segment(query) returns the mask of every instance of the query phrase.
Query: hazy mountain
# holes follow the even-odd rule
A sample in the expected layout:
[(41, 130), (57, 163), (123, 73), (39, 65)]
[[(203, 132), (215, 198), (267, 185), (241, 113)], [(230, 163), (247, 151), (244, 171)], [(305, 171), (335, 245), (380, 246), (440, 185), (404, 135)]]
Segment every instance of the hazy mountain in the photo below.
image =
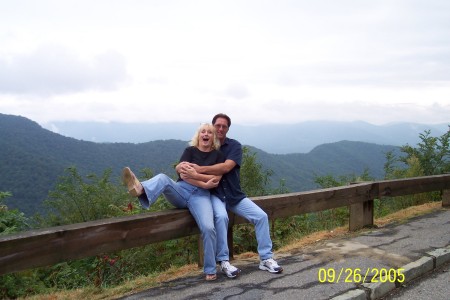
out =
[[(267, 152), (276, 154), (297, 153), (307, 153), (317, 146), (326, 143), (330, 143), (344, 140), (365, 142), (386, 145), (402, 146), (406, 144), (415, 145), (420, 141), (419, 134), (430, 129), (433, 136), (440, 136), (448, 130), (449, 123), (433, 125), (406, 123), (391, 124), (378, 126), (363, 122), (310, 121), (291, 125), (276, 124), (270, 125), (248, 126), (233, 124), (230, 129), (229, 136), (239, 140), (244, 144), (251, 145)], [(155, 124), (141, 123), (115, 123), (75, 122), (54, 122), (50, 124), (44, 124), (44, 127), (65, 136), (87, 141), (102, 142), (121, 142), (140, 143), (163, 139), (172, 139), (189, 140), (199, 124), (191, 123), (159, 123)]]
[[(64, 169), (75, 165), (81, 174), (95, 173), (100, 174), (110, 167), (114, 177), (119, 181), (121, 168), (129, 166), (136, 170), (150, 168), (156, 173), (162, 172), (174, 176), (173, 164), (177, 162), (183, 150), (187, 145), (187, 141), (175, 140), (160, 140), (136, 144), (130, 143), (97, 143), (69, 138), (45, 129), (35, 122), (22, 117), (0, 114), (0, 191), (10, 191), (14, 196), (7, 199), (7, 205), (12, 208), (18, 208), (28, 214), (41, 210), (40, 205), (46, 198), (49, 190), (53, 189), (58, 177), (64, 174)], [(370, 170), (370, 175), (376, 178), (382, 178), (386, 152), (393, 150), (398, 151), (398, 147), (351, 141), (339, 141), (339, 142), (323, 144), (316, 147), (308, 153), (286, 154), (271, 154), (250, 145), (251, 150), (256, 153), (258, 159), (264, 169), (273, 170), (272, 185), (277, 187), (280, 180), (284, 180), (290, 192), (315, 189), (314, 176), (361, 174), (366, 168)], [(278, 135), (278, 140), (292, 141), (293, 137), (283, 132)], [(195, 130), (196, 126), (189, 131), (189, 140)], [(238, 125), (233, 129), (238, 131)]]

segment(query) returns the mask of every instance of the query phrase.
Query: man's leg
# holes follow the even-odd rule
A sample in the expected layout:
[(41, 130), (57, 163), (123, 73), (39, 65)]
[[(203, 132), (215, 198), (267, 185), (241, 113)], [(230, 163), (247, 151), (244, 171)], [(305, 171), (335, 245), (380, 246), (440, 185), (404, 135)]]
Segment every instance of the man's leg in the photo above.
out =
[(272, 242), (270, 235), (269, 223), (267, 214), (258, 206), (248, 198), (243, 198), (238, 204), (231, 206), (227, 206), (229, 210), (249, 220), (255, 227), (255, 231), (258, 247), (257, 247), (261, 262), (259, 268), (263, 270), (266, 270), (272, 273), (280, 273), (283, 269), (272, 259), (273, 255), (272, 248)]
[(229, 252), (227, 236), (228, 230), (229, 219), (228, 218), (228, 212), (227, 214), (225, 203), (215, 196), (211, 194), (211, 201), (214, 213), (214, 222), (216, 230), (217, 238), (216, 261), (221, 263), (221, 270), (230, 278), (234, 278), (240, 273), (239, 269), (229, 264)]
[(255, 227), (256, 238), (258, 245), (257, 249), (261, 260), (272, 258), (272, 242), (270, 236), (268, 216), (263, 210), (252, 201), (248, 198), (243, 198), (238, 204), (231, 206), (227, 206), (228, 209), (238, 215), (243, 217), (252, 223)]

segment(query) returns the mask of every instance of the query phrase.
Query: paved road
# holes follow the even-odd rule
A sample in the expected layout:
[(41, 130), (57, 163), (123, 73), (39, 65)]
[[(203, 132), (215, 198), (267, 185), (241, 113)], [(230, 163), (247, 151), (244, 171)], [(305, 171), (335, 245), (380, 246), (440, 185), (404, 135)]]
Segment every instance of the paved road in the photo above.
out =
[[(255, 258), (246, 260), (233, 261), (233, 263), (242, 269), (242, 274), (236, 279), (229, 279), (221, 275), (216, 282), (205, 282), (203, 276), (197, 275), (164, 283), (160, 286), (140, 293), (121, 298), (125, 300), (146, 299), (269, 299), (399, 299), (450, 299), (449, 273), (438, 270), (448, 270), (448, 262), (450, 262), (450, 210), (443, 210), (414, 218), (403, 224), (395, 224), (357, 234), (351, 238), (327, 240), (310, 247), (286, 253), (277, 253), (275, 257), (284, 268), (283, 274), (272, 274), (258, 269), (258, 262)], [(389, 279), (377, 278), (378, 273), (389, 273), (400, 281), (404, 279), (403, 287)], [(427, 273), (429, 280), (412, 280)], [(421, 293), (423, 297), (413, 298)], [(436, 292), (429, 295), (427, 290)], [(430, 289), (424, 288), (429, 285)]]

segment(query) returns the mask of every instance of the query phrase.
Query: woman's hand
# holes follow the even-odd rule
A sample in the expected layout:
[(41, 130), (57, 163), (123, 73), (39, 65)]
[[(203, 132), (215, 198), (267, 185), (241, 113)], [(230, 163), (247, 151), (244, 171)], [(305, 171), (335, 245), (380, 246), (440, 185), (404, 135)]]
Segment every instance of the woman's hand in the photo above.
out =
[(205, 183), (205, 187), (203, 188), (207, 189), (211, 189), (217, 187), (220, 181), (220, 180), (217, 179), (217, 177), (214, 177), (212, 178)]
[(198, 174), (195, 169), (191, 165), (186, 163), (187, 164), (183, 164), (179, 169), (180, 177), (183, 179), (197, 179), (197, 177), (196, 177)]

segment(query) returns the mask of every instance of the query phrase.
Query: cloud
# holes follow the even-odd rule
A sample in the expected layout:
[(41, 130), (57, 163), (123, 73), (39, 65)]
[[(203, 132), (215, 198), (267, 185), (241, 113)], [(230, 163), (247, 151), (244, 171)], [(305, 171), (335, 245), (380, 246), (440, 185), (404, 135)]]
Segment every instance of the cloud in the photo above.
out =
[(127, 78), (127, 76), (124, 57), (115, 51), (105, 52), (94, 57), (88, 60), (83, 60), (78, 57), (67, 49), (63, 47), (55, 45), (45, 45), (39, 47), (33, 52), (25, 54), (17, 54), (8, 58), (0, 58), (0, 93), (7, 94), (28, 94), (49, 95), (75, 93), (90, 90), (116, 90)]
[(62, 120), (83, 120), (168, 122), (173, 121), (209, 121), (211, 115), (221, 111), (228, 113), (238, 123), (284, 122), (291, 123), (314, 119), (345, 120), (361, 119), (379, 124), (394, 121), (442, 122), (448, 120), (450, 99), (450, 19), (447, 15), (450, 5), (448, 0), (398, 0), (360, 1), (356, 0), (278, 1), (229, 1), (223, 2), (200, 0), (188, 2), (178, 0), (114, 2), (103, 0), (93, 1), (79, 0), (70, 4), (43, 0), (36, 4), (31, 0), (26, 6), (15, 0), (3, 6), (0, 21), (0, 111), (27, 116), (39, 122)]
[(231, 84), (226, 88), (225, 93), (228, 96), (237, 99), (242, 99), (248, 97), (250, 94), (246, 86), (242, 84)]

